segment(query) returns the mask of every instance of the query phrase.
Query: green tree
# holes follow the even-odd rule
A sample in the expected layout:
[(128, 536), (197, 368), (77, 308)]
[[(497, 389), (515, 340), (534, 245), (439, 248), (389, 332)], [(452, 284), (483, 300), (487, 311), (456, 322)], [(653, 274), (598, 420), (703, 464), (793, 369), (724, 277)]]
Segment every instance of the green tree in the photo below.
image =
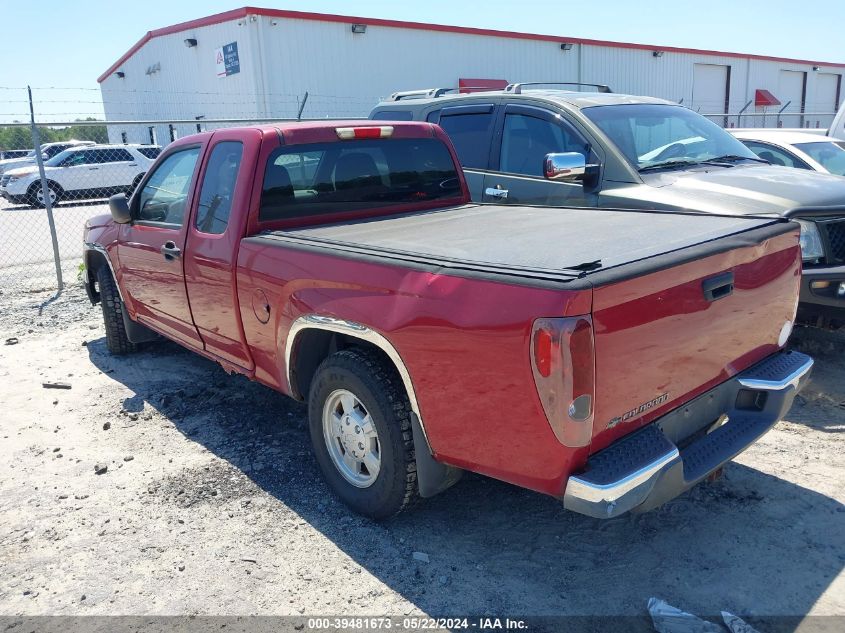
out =
[[(87, 140), (99, 143), (108, 143), (108, 134), (106, 125), (73, 125), (59, 128), (43, 126), (39, 126), (39, 131), (42, 143), (60, 142), (70, 140)], [(31, 149), (33, 145), (30, 126), (22, 121), (20, 126), (0, 128), (0, 149)], [(78, 119), (76, 120), (87, 121), (98, 121), (94, 118)]]

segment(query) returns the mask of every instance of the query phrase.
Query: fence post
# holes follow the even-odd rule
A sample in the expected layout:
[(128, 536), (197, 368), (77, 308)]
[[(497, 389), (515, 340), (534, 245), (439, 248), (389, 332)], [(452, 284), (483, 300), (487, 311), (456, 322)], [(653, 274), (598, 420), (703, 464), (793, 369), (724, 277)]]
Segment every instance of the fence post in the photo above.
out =
[[(302, 101), (298, 108), (297, 117), (297, 121), (300, 121), (310, 93), (306, 90)], [(298, 101), (298, 96), (297, 99)]]
[(42, 193), (50, 231), (55, 265), (58, 288), (59, 293), (63, 290), (63, 282), (59, 249), (53, 211), (52, 202), (50, 198), (50, 191), (46, 178), (41, 150), (40, 134), (35, 121), (31, 87), (27, 86), (28, 94), (31, 123), (31, 130), (34, 152), (39, 172)]

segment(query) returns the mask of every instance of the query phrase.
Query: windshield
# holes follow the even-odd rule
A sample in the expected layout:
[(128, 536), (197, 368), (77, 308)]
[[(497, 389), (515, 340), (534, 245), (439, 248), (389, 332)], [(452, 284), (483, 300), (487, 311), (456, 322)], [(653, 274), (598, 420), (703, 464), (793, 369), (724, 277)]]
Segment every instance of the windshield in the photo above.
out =
[(722, 128), (700, 115), (684, 107), (658, 104), (628, 104), (585, 108), (581, 111), (604, 132), (633, 166), (638, 169), (659, 165), (686, 164), (702, 162), (725, 157), (756, 160), (757, 156)]
[(832, 174), (845, 176), (845, 142), (831, 142), (816, 142), (795, 144), (796, 148), (804, 152), (814, 160), (819, 163)]

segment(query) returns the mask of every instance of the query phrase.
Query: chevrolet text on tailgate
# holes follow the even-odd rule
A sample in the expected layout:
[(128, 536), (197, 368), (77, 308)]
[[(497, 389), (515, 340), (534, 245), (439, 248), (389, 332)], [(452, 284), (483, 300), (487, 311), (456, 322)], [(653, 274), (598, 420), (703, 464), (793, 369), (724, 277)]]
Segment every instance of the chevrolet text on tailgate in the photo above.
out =
[(332, 490), (355, 511), (378, 519), (395, 514), (418, 497), (429, 497), (454, 484), (467, 469), (558, 497), (572, 510), (600, 518), (649, 509), (683, 492), (746, 448), (779, 420), (810, 373), (811, 358), (783, 350), (795, 317), (801, 266), (798, 225), (783, 219), (632, 211), (472, 204), (451, 144), (439, 126), (418, 122), (303, 123), (212, 131), (181, 139), (167, 147), (128, 200), (123, 193), (110, 199), (111, 216), (92, 217), (85, 229), (85, 282), (91, 302), (102, 304), (109, 349), (115, 354), (131, 351), (160, 335), (291, 397), (307, 401), (314, 455)]

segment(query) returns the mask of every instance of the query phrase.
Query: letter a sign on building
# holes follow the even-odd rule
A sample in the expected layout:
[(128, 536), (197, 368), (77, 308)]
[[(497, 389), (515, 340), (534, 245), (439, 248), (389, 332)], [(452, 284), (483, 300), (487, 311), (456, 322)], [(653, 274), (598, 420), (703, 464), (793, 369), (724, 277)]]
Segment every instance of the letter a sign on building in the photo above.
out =
[(224, 77), (235, 74), (240, 72), (239, 60), (237, 42), (233, 42), (222, 47), (215, 49), (215, 64), (217, 77)]

